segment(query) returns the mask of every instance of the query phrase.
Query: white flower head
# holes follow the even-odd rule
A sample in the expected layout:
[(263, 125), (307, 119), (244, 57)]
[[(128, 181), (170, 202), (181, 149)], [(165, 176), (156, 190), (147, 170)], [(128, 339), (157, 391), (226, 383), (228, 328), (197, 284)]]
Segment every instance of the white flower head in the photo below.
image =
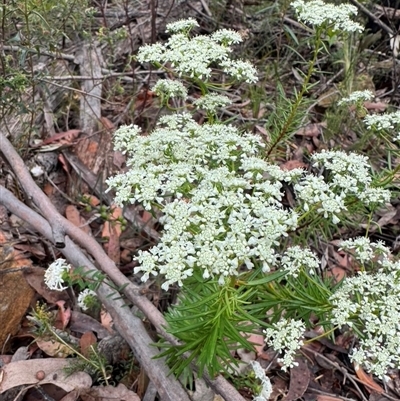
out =
[(308, 249), (304, 249), (299, 246), (294, 246), (287, 249), (284, 254), (281, 261), (282, 268), (289, 273), (287, 274), (297, 278), (299, 272), (301, 268), (305, 268), (312, 275), (319, 266), (319, 262), (316, 256)]
[(347, 104), (354, 104), (360, 102), (371, 100), (374, 96), (373, 92), (369, 90), (366, 90), (362, 91), (356, 91), (351, 93), (348, 97), (341, 99), (338, 103), (338, 105)]
[(335, 5), (330, 3), (326, 3), (321, 0), (314, 0), (308, 1), (300, 0), (296, 0), (290, 4), (295, 8), (295, 9), (300, 21), (316, 26), (321, 26), (325, 24), (332, 25), (335, 31), (356, 32), (362, 32), (364, 28), (359, 24), (353, 21), (350, 17), (353, 15), (357, 15), (357, 9), (354, 5), (345, 4)]
[(206, 110), (208, 112), (215, 112), (217, 108), (224, 107), (231, 104), (232, 103), (230, 99), (226, 96), (213, 93), (211, 93), (201, 97), (194, 102), (194, 105), (199, 108), (202, 109)]
[[(313, 167), (323, 167), (331, 172), (331, 181), (327, 184), (332, 193), (336, 193), (339, 191), (342, 198), (349, 194), (355, 195), (358, 199), (366, 205), (377, 203), (380, 204), (390, 201), (390, 191), (377, 187), (371, 187), (372, 179), (370, 172), (371, 168), (367, 157), (356, 153), (347, 153), (340, 151), (323, 151), (312, 155)], [(322, 207), (329, 213), (327, 201)], [(336, 198), (336, 203), (341, 203), (340, 199)], [(336, 207), (332, 202), (329, 208)]]
[[(398, 263), (386, 259), (381, 265), (385, 267), (376, 273), (359, 272), (356, 276), (345, 278), (339, 287), (329, 299), (333, 307), (330, 320), (333, 325), (338, 326), (356, 327), (359, 334), (359, 343), (350, 355), (351, 360), (365, 367), (367, 371), (381, 377), (388, 369), (400, 367), (400, 339), (398, 334), (399, 330), (400, 312), (399, 300), (400, 296), (400, 280), (398, 269)], [(383, 247), (377, 244), (379, 249)]]
[(363, 263), (370, 261), (373, 259), (374, 252), (369, 239), (365, 237), (358, 237), (358, 238), (346, 240), (347, 241), (341, 241), (340, 247), (341, 246), (340, 250), (344, 249), (345, 250), (354, 250), (354, 255), (356, 259)]
[(154, 92), (159, 96), (167, 99), (176, 97), (179, 98), (186, 99), (188, 95), (187, 89), (180, 81), (168, 79), (161, 79), (156, 82), (156, 84), (150, 89)]
[(169, 30), (173, 34), (165, 44), (158, 43), (144, 46), (139, 49), (137, 57), (140, 62), (148, 62), (160, 65), (169, 63), (174, 71), (180, 76), (185, 75), (191, 78), (197, 78), (202, 80), (206, 80), (210, 78), (212, 71), (211, 65), (220, 66), (225, 73), (238, 80), (244, 80), (245, 82), (252, 83), (257, 81), (257, 76), (255, 68), (249, 63), (241, 60), (235, 61), (230, 59), (232, 50), (228, 44), (238, 43), (241, 39), (240, 35), (232, 31), (226, 30), (218, 31), (212, 35), (199, 35), (192, 38), (187, 34), (190, 29), (198, 23), (194, 20), (190, 19), (167, 25)]
[(282, 363), (282, 370), (286, 371), (288, 367), (292, 367), (298, 365), (295, 361), (296, 352), (300, 349), (303, 344), (302, 337), (306, 329), (303, 321), (295, 320), (289, 320), (282, 318), (277, 323), (273, 324), (273, 328), (269, 328), (264, 331), (266, 337), (264, 341), (276, 351), (280, 352), (284, 352), (284, 357), (277, 360)]
[(167, 24), (166, 29), (167, 32), (172, 33), (187, 33), (195, 27), (199, 27), (199, 25), (196, 20), (192, 18), (187, 18), (189, 19), (185, 19), (179, 20), (175, 22)]
[(364, 122), (367, 126), (368, 129), (374, 129), (379, 131), (382, 130), (387, 130), (391, 129), (398, 128), (400, 121), (400, 111), (395, 111), (397, 112), (380, 114), (368, 115), (364, 118)]
[(49, 289), (57, 291), (62, 291), (69, 287), (63, 286), (64, 280), (63, 276), (70, 271), (72, 267), (63, 259), (57, 259), (48, 267), (45, 273), (44, 278), (45, 283)]
[(224, 45), (229, 45), (234, 44), (241, 43), (243, 39), (241, 35), (237, 32), (233, 30), (226, 29), (222, 29), (213, 33), (212, 36), (213, 40)]
[(86, 311), (92, 305), (95, 300), (97, 300), (97, 296), (95, 292), (94, 291), (87, 288), (86, 287), (78, 296), (78, 305), (82, 310)]
[(222, 67), (224, 72), (230, 75), (238, 80), (242, 80), (248, 83), (254, 83), (258, 81), (257, 71), (253, 65), (249, 62), (241, 60), (231, 60), (227, 59), (220, 63), (221, 67)]

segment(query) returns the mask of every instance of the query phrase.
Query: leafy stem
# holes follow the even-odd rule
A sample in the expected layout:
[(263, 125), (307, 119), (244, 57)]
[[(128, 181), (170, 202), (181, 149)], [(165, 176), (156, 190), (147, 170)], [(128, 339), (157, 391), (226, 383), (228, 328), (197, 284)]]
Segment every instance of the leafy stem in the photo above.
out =
[(266, 158), (268, 158), (276, 147), (287, 135), (291, 127), (296, 116), (299, 108), (302, 103), (305, 94), (309, 88), (309, 83), (312, 75), (314, 71), (314, 67), (316, 63), (318, 55), (321, 49), (322, 39), (322, 34), (323, 30), (320, 27), (316, 29), (315, 44), (313, 56), (308, 65), (308, 69), (307, 73), (304, 78), (301, 88), (300, 92), (297, 93), (294, 101), (291, 105), (289, 114), (286, 118), (286, 120), (277, 137), (268, 149), (266, 154)]

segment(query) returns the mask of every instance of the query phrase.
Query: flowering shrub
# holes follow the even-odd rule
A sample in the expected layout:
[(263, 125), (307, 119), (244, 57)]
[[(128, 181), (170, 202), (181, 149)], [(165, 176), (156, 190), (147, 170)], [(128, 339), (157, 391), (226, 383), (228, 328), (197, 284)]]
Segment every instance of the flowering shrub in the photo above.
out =
[[(160, 242), (148, 250), (138, 252), (136, 259), (139, 263), (134, 271), (144, 281), (161, 274), (163, 290), (175, 284), (181, 287), (180, 300), (167, 314), (168, 330), (181, 341), (181, 345), (160, 344), (172, 370), (178, 375), (194, 361), (198, 364), (200, 376), (206, 368), (212, 376), (222, 371), (229, 373), (236, 362), (230, 351), (239, 345), (252, 349), (244, 334), (264, 328), (266, 343), (281, 354), (279, 359), (283, 369), (294, 366), (296, 352), (304, 342), (301, 335), (312, 326), (311, 314), (319, 319), (328, 334), (338, 328), (351, 331), (360, 339), (350, 358), (374, 373), (382, 376), (388, 367), (399, 366), (397, 333), (398, 309), (395, 300), (399, 295), (398, 263), (391, 260), (388, 249), (380, 243), (371, 244), (366, 237), (343, 241), (342, 246), (352, 252), (362, 267), (358, 276), (346, 278), (338, 287), (319, 274), (320, 260), (307, 246), (309, 223), (324, 220), (332, 233), (344, 226), (356, 206), (372, 215), (375, 208), (390, 201), (390, 193), (373, 179), (367, 156), (332, 149), (312, 155), (310, 171), (299, 169), (284, 171), (277, 165), (262, 138), (219, 120), (217, 110), (230, 104), (229, 97), (213, 91), (210, 83), (214, 65), (233, 79), (253, 83), (257, 80), (257, 72), (248, 62), (232, 59), (232, 46), (242, 40), (238, 33), (222, 29), (209, 36), (191, 36), (191, 30), (199, 24), (191, 19), (168, 24), (167, 29), (172, 35), (166, 43), (142, 47), (137, 55), (140, 62), (150, 62), (180, 77), (182, 81), (168, 79), (158, 80), (153, 89), (167, 108), (172, 97), (180, 99), (183, 109), (160, 118), (156, 130), (145, 136), (137, 125), (122, 127), (115, 133), (115, 148), (126, 154), (128, 171), (108, 179), (109, 187), (115, 190), (117, 205), (140, 204), (147, 210), (160, 210), (163, 233)], [(300, 20), (318, 28), (315, 53), (309, 64), (309, 70), (279, 134), (274, 137), (273, 147), (286, 139), (309, 82), (318, 52), (325, 49), (321, 42), (323, 31), (359, 32), (363, 28), (351, 19), (357, 10), (351, 5), (328, 5), (319, 0), (306, 3), (297, 0), (292, 4)], [(257, 364), (254, 370), (263, 387), (257, 400), (265, 399), (270, 392), (270, 385)], [(189, 90), (184, 84), (189, 80), (201, 90), (201, 97), (187, 107)], [(371, 93), (357, 92), (342, 100), (342, 104), (358, 103), (371, 98)], [(188, 110), (204, 111), (208, 119), (202, 124), (197, 123)], [(294, 199), (290, 207), (284, 201), (286, 186), (292, 187)], [(373, 118), (366, 118), (366, 126), (384, 128), (385, 124)], [(62, 281), (52, 279), (49, 284), (61, 288)], [(390, 128), (398, 116), (387, 115)], [(85, 307), (84, 297), (94, 295), (87, 291), (79, 302)]]

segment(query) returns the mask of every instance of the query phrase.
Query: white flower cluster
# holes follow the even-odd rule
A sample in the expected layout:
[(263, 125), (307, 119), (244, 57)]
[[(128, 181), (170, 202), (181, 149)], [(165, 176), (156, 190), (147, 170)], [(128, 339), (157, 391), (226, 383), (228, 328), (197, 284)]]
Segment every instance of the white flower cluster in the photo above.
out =
[(59, 258), (52, 263), (47, 269), (45, 273), (44, 278), (45, 283), (49, 289), (57, 291), (62, 291), (69, 287), (63, 285), (64, 283), (64, 277), (63, 279), (64, 274), (69, 272), (72, 267), (63, 259)]
[[(165, 198), (174, 193), (179, 198), (189, 185), (196, 186), (199, 179), (212, 168), (219, 167), (209, 179), (216, 183), (225, 178), (227, 166), (239, 167), (241, 154), (250, 157), (256, 155), (262, 144), (261, 139), (255, 135), (249, 134), (241, 135), (235, 127), (227, 125), (197, 124), (188, 112), (174, 115), (162, 117), (159, 122), (159, 127), (148, 136), (141, 136), (139, 129), (135, 126), (123, 128), (117, 131), (115, 138), (116, 149), (124, 149), (129, 158), (128, 163), (130, 169), (127, 173), (116, 176), (108, 180), (109, 186), (114, 187), (118, 190), (116, 200), (118, 204), (141, 202), (147, 209), (151, 209), (151, 202), (165, 203)], [(240, 186), (250, 185), (242, 179)]]
[(272, 326), (274, 328), (269, 328), (264, 331), (266, 337), (265, 342), (275, 350), (281, 353), (284, 352), (284, 357), (277, 360), (282, 363), (282, 370), (286, 371), (288, 367), (297, 366), (297, 362), (295, 362), (296, 351), (303, 345), (303, 341), (301, 339), (306, 328), (303, 322), (298, 320), (289, 320), (282, 318)]
[[(306, 211), (310, 205), (318, 204), (318, 212), (331, 217), (335, 223), (339, 221), (337, 214), (345, 210), (345, 198), (348, 193), (354, 194), (367, 203), (371, 200), (366, 195), (375, 189), (370, 187), (367, 159), (354, 154), (348, 155), (342, 152), (327, 152), (314, 156), (315, 166), (321, 164), (334, 174), (329, 185), (323, 178), (307, 174), (302, 170), (282, 171), (278, 166), (270, 165), (259, 156), (263, 145), (260, 137), (250, 134), (241, 134), (234, 126), (218, 124), (197, 124), (188, 113), (163, 116), (157, 129), (148, 136), (141, 136), (138, 127), (123, 128), (116, 132), (116, 148), (124, 150), (128, 156), (129, 171), (108, 179), (108, 185), (116, 190), (116, 203), (121, 204), (140, 202), (149, 210), (154, 204), (162, 207), (164, 215), (161, 220), (164, 226), (162, 241), (149, 251), (138, 253), (139, 265), (134, 272), (143, 272), (143, 281), (147, 280), (150, 275), (164, 274), (166, 278), (163, 289), (175, 282), (182, 286), (182, 281), (193, 274), (195, 268), (201, 270), (204, 278), (217, 277), (222, 284), (227, 276), (237, 275), (242, 264), (252, 269), (255, 260), (263, 266), (263, 271), (268, 271), (276, 263), (277, 257), (275, 249), (286, 234), (297, 227), (297, 213), (284, 208), (281, 201), (282, 180), (293, 182), (297, 197), (303, 201)], [(318, 264), (312, 252), (296, 249), (287, 251), (282, 260), (284, 268), (295, 274), (300, 265), (316, 268)], [(385, 191), (377, 201), (387, 200), (389, 192)]]
[(367, 115), (364, 119), (365, 124), (366, 124), (368, 129), (384, 130), (389, 129), (393, 129), (400, 124), (400, 111), (382, 114)]
[(341, 151), (322, 151), (321, 153), (317, 153), (312, 156), (313, 166), (328, 170), (330, 177), (308, 175), (294, 185), (294, 189), (298, 199), (303, 201), (303, 207), (305, 211), (309, 210), (311, 206), (318, 205), (317, 212), (322, 214), (326, 218), (331, 218), (333, 223), (337, 224), (340, 220), (338, 216), (341, 212), (345, 212), (347, 209), (345, 201), (348, 196), (354, 196), (366, 205), (384, 203), (390, 201), (390, 191), (371, 186), (372, 179), (369, 170), (368, 158), (354, 153), (347, 154)]
[(350, 17), (353, 15), (357, 15), (357, 9), (354, 5), (345, 4), (335, 5), (330, 3), (326, 3), (321, 0), (312, 0), (310, 1), (296, 0), (290, 4), (295, 8), (298, 15), (299, 20), (312, 25), (319, 26), (326, 24), (333, 25), (333, 29), (336, 31), (355, 32), (362, 32), (364, 28), (360, 24), (353, 21)]
[(92, 290), (88, 289), (84, 289), (78, 296), (78, 305), (82, 310), (86, 311), (97, 297), (96, 293)]
[(312, 175), (308, 175), (301, 181), (293, 186), (299, 199), (300, 199), (304, 202), (303, 207), (305, 211), (308, 211), (310, 205), (317, 204), (321, 206), (316, 211), (323, 214), (325, 218), (331, 217), (334, 224), (338, 224), (340, 220), (337, 215), (346, 209), (344, 202), (345, 194), (343, 193), (336, 195), (329, 185), (322, 176), (318, 177)]
[(340, 242), (341, 249), (348, 250), (352, 250), (354, 254), (355, 258), (363, 264), (367, 262), (371, 262), (375, 255), (383, 255), (387, 257), (390, 252), (387, 247), (384, 246), (383, 242), (380, 241), (371, 245), (369, 239), (365, 237), (360, 237)]
[[(205, 278), (218, 277), (222, 284), (226, 277), (236, 275), (243, 264), (249, 268), (253, 267), (253, 259), (261, 262), (264, 271), (269, 271), (269, 267), (276, 262), (275, 248), (286, 234), (297, 227), (297, 214), (284, 208), (281, 202), (281, 181), (288, 175), (290, 180), (294, 174), (284, 172), (276, 166), (272, 166), (256, 156), (262, 147), (261, 137), (250, 134), (241, 134), (234, 126), (214, 124), (199, 125), (187, 113), (162, 118), (160, 122), (166, 124), (167, 128), (160, 126), (150, 136), (139, 136), (135, 126), (129, 136), (129, 171), (108, 180), (108, 185), (116, 189), (116, 202), (120, 204), (139, 201), (149, 209), (154, 202), (162, 205), (164, 215), (161, 220), (164, 226), (164, 232), (160, 243), (149, 251), (139, 253), (138, 260), (141, 264), (134, 270), (144, 272), (143, 281), (147, 280), (150, 274), (164, 274), (166, 278), (163, 288), (177, 282), (182, 286), (182, 280), (191, 275), (194, 268), (201, 269)], [(124, 139), (117, 147), (123, 146), (128, 142)], [(265, 173), (269, 175), (269, 179), (263, 178)]]
[(141, 47), (138, 53), (138, 60), (141, 62), (148, 62), (158, 64), (163, 64), (170, 63), (180, 76), (185, 75), (201, 79), (208, 79), (211, 74), (211, 64), (218, 64), (224, 72), (236, 79), (245, 81), (249, 83), (253, 83), (257, 81), (257, 72), (253, 66), (249, 63), (241, 60), (235, 61), (230, 59), (230, 55), (232, 51), (229, 45), (241, 42), (242, 38), (237, 32), (225, 29), (216, 32), (210, 36), (201, 35), (191, 38), (186, 34), (195, 21), (193, 20), (184, 20), (168, 25), (169, 31), (174, 33), (165, 44), (158, 43)]
[(188, 19), (179, 20), (172, 23), (167, 24), (166, 29), (166, 31), (170, 33), (189, 32), (195, 27), (199, 27), (199, 25), (196, 20), (192, 18), (188, 18)]
[(353, 153), (347, 153), (340, 151), (323, 151), (320, 153), (314, 154), (312, 158), (314, 167), (322, 167), (330, 171), (332, 177), (329, 184), (332, 191), (336, 193), (340, 192), (340, 197), (342, 198), (348, 195), (353, 195), (359, 199), (367, 205), (374, 203), (384, 203), (390, 201), (390, 191), (380, 188), (376, 188), (371, 186), (372, 179), (370, 173), (370, 167), (367, 157)]
[(261, 385), (262, 387), (260, 392), (257, 396), (253, 397), (253, 401), (268, 401), (272, 393), (272, 385), (270, 380), (268, 376), (266, 376), (265, 371), (262, 367), (259, 362), (255, 361), (251, 361), (250, 364), (254, 372), (256, 378), (260, 380), (261, 381)]
[(315, 254), (308, 249), (304, 249), (299, 246), (294, 246), (287, 249), (284, 254), (281, 260), (281, 267), (290, 275), (297, 278), (300, 268), (305, 267), (310, 274), (314, 274), (315, 270), (319, 268), (319, 261)]
[(150, 89), (154, 92), (159, 96), (167, 99), (176, 97), (186, 99), (188, 95), (187, 89), (180, 81), (168, 79), (161, 79), (156, 82), (156, 84)]
[[(350, 357), (355, 362), (365, 367), (370, 372), (381, 377), (386, 373), (389, 368), (400, 368), (400, 340), (399, 333), (400, 311), (400, 263), (389, 259), (389, 250), (380, 243), (371, 244), (367, 238), (354, 240), (355, 255), (362, 262), (370, 255), (381, 256), (377, 263), (382, 267), (375, 273), (359, 272), (355, 277), (345, 278), (340, 288), (330, 297), (330, 301), (334, 307), (331, 318), (331, 323), (340, 327), (347, 326), (355, 331), (360, 339), (358, 347), (354, 349)], [(346, 246), (351, 247), (351, 242), (346, 242)]]
[(217, 108), (224, 107), (231, 104), (232, 103), (230, 99), (226, 96), (213, 93), (211, 93), (203, 96), (198, 99), (194, 102), (194, 105), (199, 108), (203, 109), (209, 112), (213, 113), (215, 112)]
[(360, 102), (371, 100), (374, 96), (373, 92), (369, 90), (366, 90), (362, 91), (356, 91), (351, 93), (348, 97), (341, 99), (338, 103), (339, 106), (343, 104), (354, 104)]

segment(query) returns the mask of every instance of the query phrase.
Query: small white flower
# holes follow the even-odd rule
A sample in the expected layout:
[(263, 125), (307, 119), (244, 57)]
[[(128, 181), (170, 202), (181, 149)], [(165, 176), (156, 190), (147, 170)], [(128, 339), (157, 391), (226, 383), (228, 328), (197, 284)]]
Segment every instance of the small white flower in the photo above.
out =
[(167, 24), (166, 29), (167, 32), (173, 33), (188, 32), (195, 27), (199, 27), (199, 25), (196, 20), (192, 18), (187, 18), (189, 19), (185, 19), (179, 20), (175, 22)]
[(341, 99), (338, 103), (338, 105), (347, 104), (352, 104), (360, 102), (365, 101), (371, 100), (374, 96), (373, 92), (369, 90), (365, 90), (363, 91), (356, 91), (351, 93), (348, 97)]
[(246, 61), (240, 60), (230, 60), (228, 59), (221, 62), (220, 64), (224, 72), (239, 80), (243, 80), (248, 83), (254, 83), (258, 81), (257, 71), (252, 64)]
[(167, 99), (176, 97), (179, 98), (186, 99), (188, 95), (187, 89), (185, 87), (180, 81), (167, 79), (161, 79), (156, 82), (156, 84), (150, 89), (158, 95), (162, 97), (166, 97)]
[(217, 108), (224, 107), (231, 104), (232, 103), (230, 99), (226, 96), (221, 95), (212, 93), (210, 93), (197, 99), (194, 103), (198, 108), (203, 109), (209, 112), (215, 112)]
[(98, 298), (95, 292), (94, 291), (87, 288), (82, 291), (78, 296), (78, 305), (82, 310), (86, 311), (92, 303), (94, 298)]
[(153, 63), (157, 63), (155, 64), (161, 63), (166, 49), (164, 45), (160, 43), (154, 43), (156, 44), (142, 46), (139, 50), (137, 56), (138, 61), (142, 63), (146, 62)]
[(341, 249), (348, 250), (354, 250), (354, 255), (356, 259), (363, 263), (373, 260), (374, 251), (372, 247), (369, 239), (365, 237), (358, 237), (358, 238), (346, 240), (347, 241), (341, 241), (340, 247), (341, 245), (340, 251)]
[(219, 43), (220, 43), (224, 45), (228, 45), (240, 43), (243, 41), (242, 36), (237, 32), (232, 30), (226, 29), (222, 29), (217, 31), (212, 34), (212, 39)]
[(369, 185), (372, 180), (370, 173), (371, 168), (368, 162), (368, 157), (353, 152), (351, 153), (346, 153), (342, 151), (324, 151), (313, 154), (312, 159), (314, 163), (313, 166), (321, 166), (329, 170), (333, 173), (333, 183), (347, 192), (356, 191), (361, 185), (363, 190), (366, 185)]
[[(383, 268), (376, 273), (359, 272), (356, 276), (345, 278), (340, 286), (329, 299), (333, 307), (330, 320), (333, 325), (341, 326), (357, 327), (357, 331), (361, 332), (359, 339), (359, 345), (355, 347), (350, 357), (354, 362), (364, 366), (366, 370), (381, 377), (390, 368), (400, 368), (400, 339), (398, 335), (400, 316), (400, 307), (398, 301), (400, 297), (400, 279), (398, 273), (398, 263), (385, 258), (382, 264)], [(380, 244), (369, 244), (368, 240), (355, 239), (353, 243), (363, 244), (363, 250), (368, 252), (361, 256), (366, 259), (375, 247), (378, 255), (387, 254), (387, 250)], [(351, 245), (349, 240), (347, 245)]]
[(364, 119), (365, 124), (366, 124), (368, 129), (385, 130), (397, 128), (400, 123), (400, 110), (392, 113), (387, 113), (379, 115), (378, 114), (372, 115), (367, 115)]
[(264, 331), (266, 337), (264, 341), (276, 351), (280, 352), (284, 352), (284, 357), (277, 360), (282, 363), (282, 370), (286, 371), (288, 367), (292, 367), (297, 365), (294, 359), (295, 359), (296, 351), (302, 347), (303, 343), (301, 339), (306, 329), (304, 324), (302, 321), (294, 320), (289, 320), (282, 318), (277, 323), (273, 324), (273, 328), (269, 328)]
[(335, 31), (356, 32), (362, 32), (364, 28), (359, 24), (351, 20), (349, 16), (357, 15), (357, 9), (354, 5), (344, 4), (336, 5), (329, 3), (325, 3), (321, 0), (312, 0), (310, 1), (296, 0), (290, 4), (295, 8), (298, 15), (299, 20), (305, 23), (317, 26), (321, 26), (325, 24), (332, 25)]
[(319, 262), (316, 256), (308, 249), (303, 249), (299, 246), (294, 246), (287, 249), (284, 254), (281, 261), (282, 268), (289, 273), (287, 274), (297, 278), (300, 268), (305, 268), (312, 275), (319, 266)]
[(69, 287), (63, 285), (64, 281), (63, 277), (64, 273), (68, 273), (72, 267), (63, 259), (58, 259), (52, 263), (47, 269), (45, 273), (44, 278), (45, 283), (49, 289), (58, 291), (62, 291)]

